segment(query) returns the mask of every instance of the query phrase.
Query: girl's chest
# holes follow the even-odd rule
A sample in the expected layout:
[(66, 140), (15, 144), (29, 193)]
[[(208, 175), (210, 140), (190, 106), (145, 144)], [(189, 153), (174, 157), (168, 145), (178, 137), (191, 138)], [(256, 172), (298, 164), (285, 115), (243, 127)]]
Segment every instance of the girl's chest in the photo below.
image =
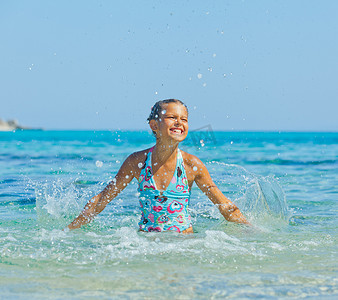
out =
[(156, 168), (152, 169), (151, 166), (146, 166), (140, 173), (138, 177), (139, 184), (146, 184), (146, 186), (161, 191), (161, 192), (166, 191), (173, 189), (178, 186), (183, 189), (186, 185), (191, 189), (194, 179), (191, 174), (191, 172), (186, 172), (183, 165), (179, 165), (175, 167), (171, 167), (163, 166), (157, 169)]
[(157, 169), (155, 165), (155, 167), (151, 169), (152, 174), (152, 180), (157, 190), (164, 191), (168, 189), (171, 185), (176, 183), (178, 177), (182, 176), (182, 172), (180, 167), (178, 166), (163, 165)]

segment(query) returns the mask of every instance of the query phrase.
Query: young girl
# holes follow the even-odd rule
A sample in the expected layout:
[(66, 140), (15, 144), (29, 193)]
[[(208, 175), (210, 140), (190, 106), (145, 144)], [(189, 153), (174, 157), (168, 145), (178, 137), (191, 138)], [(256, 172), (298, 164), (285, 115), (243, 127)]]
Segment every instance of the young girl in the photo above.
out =
[(173, 99), (159, 101), (153, 106), (148, 120), (150, 127), (156, 138), (156, 144), (152, 148), (133, 153), (126, 159), (115, 177), (102, 192), (92, 198), (81, 213), (67, 228), (72, 229), (78, 228), (88, 223), (105, 208), (107, 204), (119, 194), (135, 177), (139, 182), (138, 190), (140, 197), (141, 217), (138, 228), (142, 231), (174, 231), (184, 233), (193, 233), (191, 218), (188, 209), (192, 186), (194, 182), (209, 198), (217, 206), (226, 220), (239, 223), (249, 224), (235, 204), (225, 197), (212, 180), (205, 165), (195, 156), (179, 150), (178, 146), (188, 135), (188, 111), (186, 105), (179, 100)]

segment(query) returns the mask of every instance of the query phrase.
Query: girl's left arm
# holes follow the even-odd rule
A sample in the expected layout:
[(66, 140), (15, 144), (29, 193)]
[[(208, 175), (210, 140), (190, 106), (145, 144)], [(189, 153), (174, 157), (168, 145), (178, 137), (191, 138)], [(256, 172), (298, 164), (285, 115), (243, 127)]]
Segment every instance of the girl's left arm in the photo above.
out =
[(129, 183), (135, 176), (139, 167), (137, 165), (138, 160), (134, 153), (125, 160), (120, 169), (115, 177), (106, 187), (102, 192), (95, 196), (90, 200), (88, 202), (81, 213), (79, 215), (73, 222), (68, 225), (68, 229), (75, 229), (80, 227), (92, 221), (96, 215), (103, 211), (107, 204), (119, 194)]
[(196, 157), (194, 157), (194, 166), (198, 167), (193, 169), (197, 170), (194, 171), (195, 175), (194, 180), (198, 186), (202, 191), (218, 208), (220, 212), (224, 217), (228, 221), (244, 224), (250, 224), (243, 215), (237, 206), (222, 193), (213, 181), (205, 165)]

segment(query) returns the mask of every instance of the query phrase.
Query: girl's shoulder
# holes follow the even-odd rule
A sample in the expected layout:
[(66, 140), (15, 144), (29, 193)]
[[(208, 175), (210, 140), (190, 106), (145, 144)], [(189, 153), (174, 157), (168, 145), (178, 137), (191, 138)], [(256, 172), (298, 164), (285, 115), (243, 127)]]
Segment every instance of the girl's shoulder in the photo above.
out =
[(139, 151), (138, 151), (131, 154), (126, 158), (121, 167), (120, 171), (122, 170), (123, 173), (129, 174), (133, 174), (133, 176), (138, 178), (139, 174), (141, 170), (144, 166), (147, 156), (151, 148), (143, 150)]
[(189, 168), (194, 170), (196, 167), (199, 168), (202, 166), (204, 166), (203, 162), (197, 157), (194, 155), (188, 153), (184, 151), (180, 150), (182, 154), (182, 156), (184, 163), (185, 167)]
[(185, 168), (188, 175), (189, 176), (191, 176), (192, 180), (199, 180), (202, 178), (206, 178), (210, 177), (209, 173), (206, 167), (202, 161), (194, 155), (188, 153), (181, 150)]
[(127, 159), (128, 160), (133, 164), (139, 166), (140, 162), (143, 166), (143, 164), (146, 160), (148, 154), (151, 149), (152, 148), (147, 148), (149, 149), (140, 150), (142, 151), (137, 151), (131, 154)]

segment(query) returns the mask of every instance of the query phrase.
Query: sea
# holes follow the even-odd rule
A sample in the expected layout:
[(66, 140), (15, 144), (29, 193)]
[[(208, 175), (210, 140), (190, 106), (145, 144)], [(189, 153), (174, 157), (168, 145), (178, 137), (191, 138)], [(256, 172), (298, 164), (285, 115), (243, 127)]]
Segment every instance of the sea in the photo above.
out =
[(18, 131), (0, 133), (0, 299), (331, 299), (338, 299), (338, 249), (337, 245), (338, 205), (338, 132), (229, 132), (213, 131), (210, 125), (198, 130), (192, 130), (179, 148), (200, 158), (206, 165), (214, 181), (222, 192), (237, 205), (253, 226), (248, 226), (227, 222), (208, 198), (194, 185), (192, 189), (190, 208), (195, 234), (185, 235), (171, 232), (159, 233), (138, 232), (140, 214), (136, 180), (132, 181), (121, 194), (117, 196), (93, 222), (79, 229), (67, 232), (63, 230), (80, 212), (89, 199), (101, 191), (114, 177), (123, 162), (129, 154), (152, 146), (156, 142), (149, 131)]

